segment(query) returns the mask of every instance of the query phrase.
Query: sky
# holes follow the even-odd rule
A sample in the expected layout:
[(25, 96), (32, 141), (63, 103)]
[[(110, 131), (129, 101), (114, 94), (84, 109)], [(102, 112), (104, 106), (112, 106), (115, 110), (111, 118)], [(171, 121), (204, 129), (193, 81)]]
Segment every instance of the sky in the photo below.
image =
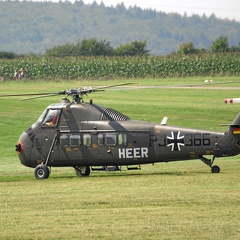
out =
[[(130, 6), (137, 6), (144, 9), (154, 9), (158, 11), (162, 11), (168, 13), (178, 13), (182, 15), (185, 13), (189, 16), (196, 14), (201, 16), (204, 14), (209, 17), (213, 12), (217, 18), (233, 20), (240, 21), (240, 0), (95, 0), (99, 4), (102, 2), (107, 6), (115, 6), (120, 3), (124, 3), (127, 8)], [(84, 0), (82, 1), (86, 4), (92, 3), (94, 0)], [(70, 0), (73, 1), (75, 0)]]

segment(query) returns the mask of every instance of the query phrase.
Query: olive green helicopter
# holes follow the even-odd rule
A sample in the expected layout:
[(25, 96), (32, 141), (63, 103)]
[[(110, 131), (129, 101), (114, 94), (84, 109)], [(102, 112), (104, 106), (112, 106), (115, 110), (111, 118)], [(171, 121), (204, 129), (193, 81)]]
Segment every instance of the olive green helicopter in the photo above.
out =
[[(24, 131), (20, 136), (16, 146), (16, 151), (21, 162), (24, 166), (35, 168), (34, 174), (37, 179), (45, 179), (49, 177), (51, 167), (73, 167), (78, 176), (89, 176), (91, 170), (121, 170), (121, 166), (127, 166), (128, 170), (140, 169), (142, 164), (152, 164), (160, 162), (166, 162), (188, 160), (200, 160), (210, 168), (212, 173), (220, 173), (220, 167), (214, 164), (215, 159), (219, 157), (228, 157), (240, 154), (240, 113), (236, 117), (225, 132), (217, 132), (171, 126), (167, 126), (167, 119), (165, 116), (160, 124), (156, 124), (134, 120), (116, 110), (96, 104), (91, 100), (87, 103), (83, 101), (83, 97), (88, 94), (95, 92), (102, 91), (106, 88), (131, 84), (131, 83), (95, 88), (75, 88), (59, 92), (1, 95), (0, 97), (17, 96), (29, 96), (23, 100), (59, 95), (65, 95), (60, 102), (49, 105), (40, 116), (37, 121)], [(67, 98), (72, 97), (72, 102)], [(211, 155), (210, 159), (206, 157)]]

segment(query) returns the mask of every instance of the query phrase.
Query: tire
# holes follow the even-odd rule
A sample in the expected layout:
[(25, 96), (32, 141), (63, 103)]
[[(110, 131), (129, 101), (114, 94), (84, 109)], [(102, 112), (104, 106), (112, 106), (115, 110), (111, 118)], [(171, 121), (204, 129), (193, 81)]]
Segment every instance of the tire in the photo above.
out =
[(219, 173), (220, 171), (220, 167), (215, 165), (216, 166), (212, 166), (211, 168), (211, 172), (214, 173)]
[(36, 179), (47, 179), (49, 177), (50, 173), (49, 168), (46, 166), (42, 164), (41, 164), (37, 166), (34, 171), (34, 175)]
[(88, 166), (83, 166), (79, 167), (75, 167), (75, 171), (77, 175), (77, 176), (81, 177), (85, 177), (90, 175), (90, 167)]

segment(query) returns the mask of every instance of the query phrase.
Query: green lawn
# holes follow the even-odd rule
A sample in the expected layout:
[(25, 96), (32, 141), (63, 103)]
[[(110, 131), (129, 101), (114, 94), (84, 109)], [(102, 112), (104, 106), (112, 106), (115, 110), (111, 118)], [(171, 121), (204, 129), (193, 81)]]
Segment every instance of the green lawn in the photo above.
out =
[[(239, 157), (216, 159), (216, 164), (220, 166), (222, 172), (218, 174), (212, 174), (209, 168), (200, 161), (190, 161), (167, 163), (160, 163), (153, 165), (143, 165), (140, 171), (127, 171), (124, 166), (121, 172), (94, 172), (87, 178), (76, 177), (72, 168), (53, 168), (49, 179), (41, 181), (35, 179), (33, 175), (33, 169), (20, 165), (15, 149), (19, 135), (38, 118), (47, 105), (62, 99), (60, 96), (26, 101), (18, 101), (19, 97), (5, 98), (0, 98), (1, 110), (0, 127), (1, 131), (0, 142), (0, 239), (190, 239), (239, 239), (240, 233), (240, 170)], [(223, 103), (224, 98), (233, 97), (240, 97), (238, 84), (222, 85), (223, 89), (213, 89), (212, 85), (207, 89), (200, 88), (180, 89), (145, 89), (98, 92), (87, 96), (85, 102), (92, 98), (95, 102), (113, 108), (134, 119), (159, 123), (165, 115), (169, 118), (168, 125), (172, 125), (225, 132), (226, 128), (218, 125), (222, 123), (231, 123), (239, 111), (239, 105), (227, 105)], [(132, 82), (128, 80), (117, 80), (115, 81), (82, 81), (34, 82), (6, 82), (0, 83), (0, 94), (13, 93), (57, 91), (76, 87), (110, 85), (123, 82)], [(155, 85), (174, 85), (194, 83), (202, 83), (206, 78), (198, 78), (189, 79), (153, 79), (135, 80), (137, 86)], [(214, 81), (239, 81), (235, 78), (213, 78)]]

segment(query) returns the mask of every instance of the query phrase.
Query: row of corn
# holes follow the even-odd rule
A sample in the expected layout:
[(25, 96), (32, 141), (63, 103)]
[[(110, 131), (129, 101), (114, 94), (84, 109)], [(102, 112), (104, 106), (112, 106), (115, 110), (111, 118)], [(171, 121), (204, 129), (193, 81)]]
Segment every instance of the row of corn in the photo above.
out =
[(24, 67), (25, 73), (25, 77), (29, 79), (43, 79), (47, 80), (54, 79), (88, 79), (111, 78), (125, 78), (168, 77), (204, 76), (225, 75), (240, 75), (240, 54), (238, 53), (230, 54), (214, 54), (192, 55), (181, 56), (177, 55), (162, 57), (147, 56), (145, 57), (83, 57), (57, 58), (35, 57), (24, 57), (19, 59), (9, 60), (0, 60), (0, 77), (7, 79), (13, 79), (14, 71)]

